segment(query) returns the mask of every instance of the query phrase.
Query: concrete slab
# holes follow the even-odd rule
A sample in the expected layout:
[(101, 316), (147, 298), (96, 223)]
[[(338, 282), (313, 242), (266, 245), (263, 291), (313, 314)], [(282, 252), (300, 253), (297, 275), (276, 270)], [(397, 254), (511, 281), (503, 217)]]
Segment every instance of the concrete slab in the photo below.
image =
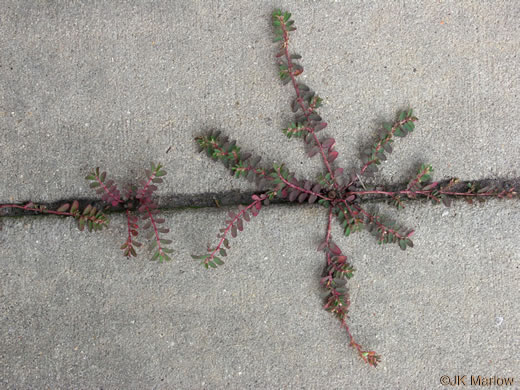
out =
[(234, 241), (225, 265), (215, 271), (207, 271), (188, 255), (200, 252), (222, 223), (227, 209), (188, 210), (169, 213), (167, 221), (175, 241), (175, 261), (161, 266), (142, 257), (128, 261), (119, 254), (118, 246), (124, 239), (123, 218), (116, 218), (107, 234), (80, 233), (73, 224), (54, 218), (11, 218), (3, 220), (1, 265), (0, 328), (2, 332), (0, 375), (2, 388), (148, 388), (167, 389), (320, 388), (439, 389), (441, 376), (477, 375), (518, 378), (520, 339), (519, 245), (518, 240), (520, 204), (493, 201), (482, 206), (457, 205), (450, 209), (415, 203), (399, 213), (399, 222), (416, 229), (415, 247), (403, 253), (397, 246), (379, 246), (366, 231), (343, 239), (339, 227), (333, 228), (333, 235), (358, 270), (350, 284), (352, 299), (350, 324), (358, 342), (383, 354), (383, 361), (376, 369), (366, 366), (351, 348), (337, 320), (321, 308), (319, 282), (324, 260), (316, 250), (327, 215), (319, 206), (299, 208), (282, 206), (266, 207)]
[[(195, 154), (194, 137), (210, 127), (222, 128), (244, 148), (262, 156), (266, 162), (284, 162), (297, 172), (311, 178), (322, 170), (318, 158), (308, 161), (299, 143), (285, 139), (280, 131), (291, 118), (289, 107), (291, 92), (280, 85), (272, 58), (275, 52), (269, 15), (279, 2), (163, 1), (136, 4), (132, 1), (84, 3), (36, 3), (28, 1), (3, 1), (0, 28), (1, 65), (0, 70), (0, 159), (5, 163), (1, 173), (0, 201), (47, 201), (90, 194), (83, 178), (93, 167), (102, 166), (118, 180), (130, 182), (152, 161), (165, 163), (173, 175), (162, 193), (193, 194), (251, 187), (227, 177), (224, 169)], [(295, 50), (302, 54), (305, 71), (301, 78), (323, 96), (327, 104), (321, 112), (330, 125), (329, 133), (337, 138), (340, 165), (349, 168), (358, 165), (359, 151), (370, 143), (381, 121), (392, 120), (398, 110), (412, 106), (419, 116), (418, 132), (400, 143), (382, 178), (390, 182), (403, 181), (423, 162), (432, 163), (440, 178), (519, 177), (517, 158), (520, 154), (518, 137), (520, 80), (517, 54), (520, 50), (520, 3), (506, 1), (482, 2), (348, 2), (287, 2), (282, 5), (293, 12), (298, 28), (294, 37)]]
[[(337, 138), (338, 164), (348, 169), (358, 164), (359, 151), (370, 143), (377, 128), (402, 108), (414, 107), (420, 120), (415, 133), (398, 144), (380, 177), (386, 183), (405, 182), (421, 163), (432, 163), (438, 180), (454, 176), (466, 180), (519, 177), (520, 143), (518, 137), (520, 80), (517, 54), (520, 50), (520, 3), (505, 1), (483, 2), (287, 2), (257, 1), (44, 3), (1, 1), (0, 42), (0, 203), (94, 197), (83, 178), (92, 167), (103, 166), (120, 184), (134, 180), (152, 160), (164, 163), (169, 173), (160, 198), (207, 205), (213, 196), (230, 198), (254, 190), (246, 182), (232, 179), (223, 166), (197, 154), (193, 138), (210, 128), (220, 128), (268, 162), (284, 162), (301, 176), (312, 178), (321, 170), (319, 159), (307, 160), (300, 143), (285, 139), (280, 130), (290, 119), (291, 92), (277, 80), (269, 15), (279, 5), (293, 12), (298, 28), (293, 41), (306, 70), (301, 78), (326, 100), (322, 115), (329, 123), (328, 134)], [(100, 234), (79, 233), (72, 222), (53, 217), (1, 218), (0, 223), (1, 272), (0, 293), (0, 387), (11, 388), (363, 388), (441, 388), (441, 376), (513, 377), (518, 387), (520, 362), (519, 315), (519, 202), (492, 202), (470, 207), (460, 203), (449, 209), (414, 203), (400, 213), (399, 220), (417, 230), (414, 249), (404, 253), (396, 247), (379, 247), (367, 233), (341, 239), (338, 227), (333, 233), (358, 270), (351, 284), (352, 306), (350, 323), (358, 342), (384, 355), (380, 368), (367, 368), (350, 348), (336, 320), (321, 308), (318, 283), (324, 259), (314, 250), (324, 230), (325, 214), (319, 207), (272, 206), (250, 224), (234, 244), (226, 265), (217, 271), (206, 272), (188, 256), (201, 250), (217, 232), (227, 209), (174, 210), (166, 214), (176, 252), (173, 264), (150, 264), (146, 255), (127, 262), (117, 249), (124, 239), (124, 220), (115, 214), (110, 231)]]

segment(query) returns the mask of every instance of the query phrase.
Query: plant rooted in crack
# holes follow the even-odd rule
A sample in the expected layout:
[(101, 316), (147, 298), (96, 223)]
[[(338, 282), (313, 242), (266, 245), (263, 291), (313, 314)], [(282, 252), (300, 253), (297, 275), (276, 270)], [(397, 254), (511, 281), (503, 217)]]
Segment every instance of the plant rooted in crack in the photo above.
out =
[(199, 261), (207, 268), (215, 268), (223, 263), (221, 257), (226, 256), (229, 248), (229, 233), (234, 238), (250, 219), (250, 214), (254, 216), (275, 197), (292, 202), (318, 203), (329, 210), (325, 237), (318, 246), (318, 251), (324, 252), (326, 261), (321, 284), (325, 291), (325, 308), (336, 316), (347, 333), (350, 344), (366, 363), (376, 367), (381, 357), (373, 351), (367, 350), (356, 342), (347, 323), (350, 301), (346, 283), (353, 275), (354, 269), (331, 236), (332, 219), (336, 219), (340, 223), (345, 236), (364, 229), (371, 232), (380, 244), (395, 243), (403, 250), (413, 246), (412, 237), (414, 231), (399, 225), (390, 219), (364, 207), (362, 201), (376, 197), (384, 197), (399, 209), (404, 207), (405, 199), (426, 199), (449, 206), (452, 198), (464, 198), (471, 203), (474, 199), (483, 200), (490, 197), (501, 198), (511, 198), (516, 195), (514, 188), (499, 188), (491, 186), (480, 188), (472, 183), (464, 190), (456, 188), (458, 180), (453, 179), (447, 183), (431, 182), (432, 166), (423, 164), (405, 188), (389, 190), (371, 183), (376, 172), (392, 151), (395, 140), (413, 133), (417, 119), (411, 109), (400, 112), (392, 123), (384, 123), (375, 141), (361, 153), (361, 167), (346, 175), (341, 167), (337, 167), (335, 162), (339, 153), (334, 149), (335, 139), (319, 133), (328, 126), (318, 112), (323, 100), (306, 85), (296, 79), (305, 70), (297, 61), (302, 57), (289, 51), (289, 34), (296, 29), (290, 13), (276, 10), (271, 17), (275, 32), (275, 42), (280, 42), (276, 58), (282, 84), (290, 84), (296, 93), (290, 104), (294, 117), (282, 131), (289, 138), (299, 138), (303, 140), (307, 155), (311, 157), (318, 155), (323, 162), (324, 172), (315, 180), (297, 179), (284, 164), (265, 167), (259, 166), (260, 158), (244, 152), (233, 142), (216, 130), (196, 138), (199, 148), (207, 153), (209, 157), (224, 163), (235, 177), (242, 177), (256, 184), (261, 193), (253, 196), (250, 205), (240, 206), (238, 212), (229, 212), (224, 226), (219, 233), (217, 246), (208, 246), (206, 255), (191, 256)]
[[(82, 210), (78, 200), (68, 203), (64, 203), (55, 210), (51, 210), (42, 205), (37, 205), (32, 202), (22, 205), (10, 204), (0, 205), (0, 208), (12, 208), (39, 213), (59, 215), (72, 217), (77, 220), (79, 230), (83, 231), (86, 226), (89, 231), (96, 231), (108, 227), (109, 219), (104, 212), (111, 207), (123, 207), (125, 211), (127, 220), (127, 238), (121, 247), (125, 257), (137, 256), (136, 248), (143, 245), (135, 239), (139, 233), (139, 228), (146, 230), (145, 237), (152, 240), (150, 247), (154, 252), (152, 259), (160, 262), (170, 260), (169, 253), (173, 252), (168, 246), (172, 241), (161, 236), (169, 232), (168, 228), (161, 227), (165, 220), (156, 216), (159, 212), (157, 203), (152, 199), (153, 194), (157, 189), (156, 184), (162, 183), (166, 172), (160, 163), (156, 165), (152, 163), (151, 168), (146, 170), (146, 179), (138, 181), (139, 186), (129, 186), (122, 196), (113, 180), (107, 180), (107, 172), (100, 172), (99, 168), (94, 169), (86, 178), (92, 188), (101, 196), (101, 200), (109, 204), (102, 210), (88, 203)], [(141, 218), (143, 225), (139, 226), (139, 217)]]

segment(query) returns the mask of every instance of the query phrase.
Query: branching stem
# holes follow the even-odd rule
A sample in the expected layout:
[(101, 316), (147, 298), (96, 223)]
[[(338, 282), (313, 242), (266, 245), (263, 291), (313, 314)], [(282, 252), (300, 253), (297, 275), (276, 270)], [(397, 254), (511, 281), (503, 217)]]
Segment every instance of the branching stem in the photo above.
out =
[(155, 237), (156, 239), (159, 256), (164, 256), (165, 254), (161, 245), (159, 233), (152, 213), (148, 206), (145, 205), (144, 208), (150, 219), (150, 222), (154, 230)]
[[(311, 123), (310, 116), (313, 110), (313, 105), (308, 108), (303, 104), (304, 101), (300, 89), (296, 80), (296, 76), (293, 69), (294, 66), (289, 51), (289, 34), (283, 16), (279, 17), (280, 23), (283, 33), (283, 43), (284, 55), (287, 61), (288, 73), (291, 78), (291, 81), (296, 94), (297, 101), (308, 123)], [(308, 131), (313, 137), (316, 145), (319, 149), (322, 159), (327, 170), (329, 172), (335, 188), (338, 188), (339, 186), (334, 175), (334, 173), (329, 163), (324, 149), (315, 132), (315, 128), (309, 127)]]
[[(51, 210), (44, 208), (31, 207), (30, 204), (25, 206), (13, 204), (8, 204), (6, 205), (0, 205), (0, 209), (3, 208), (12, 208), (21, 209), (27, 211), (31, 211), (63, 216), (67, 216), (74, 217), (81, 216), (81, 213), (77, 212), (76, 213)], [(88, 215), (83, 215), (84, 219), (89, 220), (97, 224), (107, 224), (107, 221), (103, 219)]]
[(247, 211), (254, 207), (257, 208), (257, 205), (267, 198), (267, 194), (263, 194), (258, 196), (253, 202), (246, 207), (240, 210), (231, 220), (226, 227), (222, 234), (220, 241), (216, 247), (211, 253), (204, 261), (206, 264), (213, 260), (213, 259), (222, 246), (225, 240), (227, 235), (236, 221), (241, 218)]
[(276, 168), (276, 172), (279, 178), (286, 186), (308, 194), (313, 195), (319, 198), (326, 200), (331, 201), (332, 199), (323, 195), (319, 193), (314, 192), (310, 190), (307, 190), (291, 183), (284, 178), (280, 171), (280, 168)]

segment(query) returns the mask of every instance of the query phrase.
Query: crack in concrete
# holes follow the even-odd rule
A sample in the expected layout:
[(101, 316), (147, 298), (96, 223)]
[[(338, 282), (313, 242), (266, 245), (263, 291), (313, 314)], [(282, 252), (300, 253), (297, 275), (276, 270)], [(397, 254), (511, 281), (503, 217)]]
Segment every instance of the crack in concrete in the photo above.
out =
[[(230, 207), (251, 203), (251, 195), (262, 193), (258, 191), (239, 192), (235, 191), (227, 191), (225, 192), (215, 192), (199, 194), (178, 194), (158, 196), (156, 198), (159, 208), (164, 211), (191, 208), (207, 208)], [(122, 206), (114, 207), (107, 206), (106, 203), (97, 198), (79, 198), (77, 199), (62, 199), (57, 201), (45, 203), (36, 203), (44, 206), (50, 210), (55, 210), (65, 203), (70, 203), (74, 200), (78, 200), (81, 209), (91, 204), (99, 209), (105, 209), (106, 214), (118, 213), (122, 213), (126, 211)], [(485, 179), (470, 181), (460, 181), (450, 189), (455, 192), (465, 192), (469, 183), (476, 184), (481, 188), (490, 185), (504, 189), (514, 188), (520, 190), (520, 178), (508, 179), (496, 179)], [(0, 210), (0, 217), (16, 217), (33, 215), (44, 216), (52, 215), (33, 211), (28, 211), (20, 209), (6, 208)], [(375, 203), (390, 198), (382, 195), (365, 195), (362, 203)], [(408, 183), (402, 183), (391, 185), (376, 186), (390, 192), (406, 188)], [(300, 204), (281, 199), (273, 199), (270, 204), (293, 206)], [(425, 200), (424, 196), (416, 199), (402, 198), (407, 202), (418, 201)], [(448, 184), (450, 180), (439, 182), (441, 187)], [(30, 201), (17, 203), (22, 206)]]

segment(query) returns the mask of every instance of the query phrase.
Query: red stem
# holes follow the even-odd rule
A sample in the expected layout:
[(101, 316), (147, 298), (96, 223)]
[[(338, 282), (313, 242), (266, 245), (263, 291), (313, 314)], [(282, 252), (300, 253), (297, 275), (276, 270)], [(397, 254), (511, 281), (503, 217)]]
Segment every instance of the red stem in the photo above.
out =
[(119, 203), (123, 203), (123, 199), (122, 201), (119, 196), (116, 196), (112, 193), (111, 193), (104, 183), (105, 182), (102, 182), (97, 174), (96, 175), (96, 180), (106, 193), (110, 195), (111, 199), (113, 199), (117, 201)]
[[(406, 123), (411, 121), (413, 122), (417, 121), (417, 118), (406, 118), (401, 121), (395, 122), (391, 130), (384, 138), (379, 141), (377, 146), (373, 155), (377, 155), (377, 152), (379, 152), (383, 146), (385, 144), (389, 141), (394, 134), (398, 127)], [(376, 158), (365, 163), (361, 170), (360, 174), (363, 174), (369, 165), (373, 164), (378, 159)], [(356, 178), (353, 178), (346, 187), (347, 188), (351, 186), (354, 183), (360, 179), (356, 174)]]
[[(267, 175), (266, 171), (262, 169), (257, 169), (250, 166), (249, 166), (242, 168), (238, 168), (237, 171), (253, 171), (256, 175), (261, 176), (262, 176), (267, 180), (273, 180), (273, 178)], [(228, 156), (230, 152), (225, 152), (215, 141), (212, 145), (213, 149), (220, 151), (222, 156)], [(235, 161), (235, 164), (238, 164), (240, 160), (239, 160), (237, 155), (234, 152), (233, 156)]]
[[(280, 23), (283, 33), (283, 46), (285, 54), (284, 54), (287, 61), (288, 72), (291, 78), (292, 83), (297, 97), (297, 101), (300, 106), (307, 121), (310, 123), (309, 117), (312, 112), (312, 108), (307, 109), (303, 103), (303, 99), (296, 80), (293, 70), (293, 64), (291, 60), (288, 47), (289, 43), (289, 34), (286, 28), (285, 22), (283, 16), (279, 17)], [(314, 128), (309, 128), (308, 132), (309, 131), (312, 135), (318, 147), (324, 163), (328, 172), (329, 172), (335, 188), (339, 187), (338, 183), (337, 183), (333, 172), (328, 161), (323, 148), (315, 133)]]
[(160, 256), (163, 256), (164, 254), (163, 250), (161, 246), (159, 233), (156, 226), (155, 220), (153, 219), (153, 215), (148, 207), (149, 206), (145, 206), (145, 209), (150, 219), (151, 224), (154, 230), (155, 235), (159, 253)]
[(232, 227), (235, 222), (248, 210), (260, 203), (267, 197), (265, 194), (262, 194), (250, 204), (246, 207), (238, 212), (228, 225), (227, 225), (225, 230), (222, 235), (221, 239), (217, 246), (212, 252), (209, 257), (204, 260), (206, 264), (213, 259), (215, 255), (220, 249), (229, 231)]
[(386, 226), (377, 220), (377, 218), (364, 210), (364, 209), (357, 205), (353, 205), (357, 210), (363, 214), (379, 227), (384, 231), (380, 234), (382, 238), (385, 234), (390, 233), (394, 235), (400, 239), (404, 239), (410, 237), (413, 233), (415, 231), (411, 231), (406, 237), (401, 235), (396, 231)]
[[(328, 247), (331, 234), (331, 226), (333, 210), (333, 206), (332, 205), (329, 207), (328, 220), (327, 231), (325, 241)], [(328, 252), (327, 255), (329, 255)]]
[[(142, 191), (143, 193), (146, 192), (147, 188), (149, 187), (152, 182), (152, 181), (155, 177), (157, 172), (152, 172), (152, 175), (150, 176), (148, 181), (144, 187), (143, 185)], [(158, 172), (158, 169), (157, 170)]]
[(306, 193), (321, 198), (325, 200), (331, 201), (332, 199), (325, 196), (321, 194), (313, 192), (314, 191), (304, 189), (289, 182), (282, 176), (280, 172), (280, 167), (276, 172), (281, 181), (291, 188), (297, 189), (298, 191)]
[[(37, 208), (18, 205), (12, 204), (8, 204), (6, 205), (0, 205), (0, 209), (3, 208), (13, 208), (22, 209), (28, 211), (32, 211), (50, 214), (75, 217), (76, 215), (75, 213), (67, 212), (63, 212), (45, 209), (41, 209)], [(99, 223), (103, 223), (104, 221), (99, 220), (94, 216), (83, 216), (87, 219), (99, 224)]]
[[(436, 190), (432, 189), (433, 190), (424, 191), (420, 190), (418, 191), (408, 190), (394, 191), (396, 192), (388, 191), (371, 190), (361, 191), (352, 191), (345, 194), (346, 197), (350, 195), (356, 195), (379, 194), (393, 197), (398, 194), (402, 194), (406, 195), (411, 194), (411, 195), (416, 194), (424, 195), (430, 197), (438, 199), (431, 195), (431, 193)], [(494, 191), (480, 193), (470, 193), (452, 192), (440, 190), (437, 190), (438, 193), (453, 196), (492, 196), (497, 195)]]
[(127, 242), (128, 246), (132, 247), (132, 238), (131, 231), (130, 220), (131, 214), (130, 216), (130, 212), (127, 208), (126, 212), (127, 220), (128, 235)]
[(411, 181), (410, 182), (407, 187), (407, 190), (411, 190), (415, 184), (417, 184), (424, 175), (429, 171), (426, 167), (423, 171), (419, 172), (419, 174)]

